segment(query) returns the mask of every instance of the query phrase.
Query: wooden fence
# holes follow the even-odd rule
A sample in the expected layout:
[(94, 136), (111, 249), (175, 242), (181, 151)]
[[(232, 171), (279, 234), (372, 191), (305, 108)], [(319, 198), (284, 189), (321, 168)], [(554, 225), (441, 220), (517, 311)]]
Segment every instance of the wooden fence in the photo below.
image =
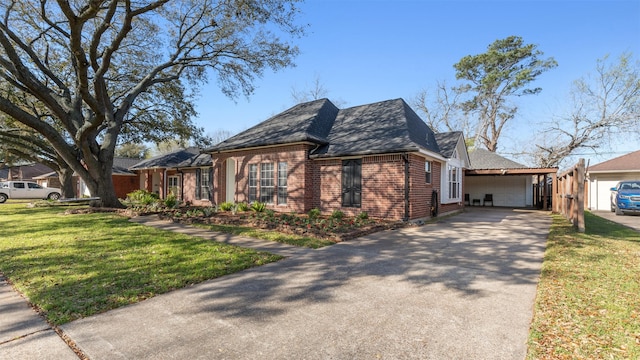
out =
[(584, 211), (585, 197), (585, 159), (579, 159), (578, 163), (574, 165), (569, 169), (559, 175), (557, 178), (556, 194), (554, 194), (553, 205), (553, 211), (564, 215), (580, 233), (585, 231)]

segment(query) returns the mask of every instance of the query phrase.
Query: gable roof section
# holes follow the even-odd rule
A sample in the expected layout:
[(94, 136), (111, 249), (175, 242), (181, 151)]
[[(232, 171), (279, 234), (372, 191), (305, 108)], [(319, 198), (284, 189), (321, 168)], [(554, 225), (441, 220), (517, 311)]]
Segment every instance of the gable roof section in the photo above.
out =
[(322, 146), (312, 153), (311, 157), (332, 157), (426, 150), (439, 155), (440, 151), (433, 132), (407, 104), (403, 99), (394, 99), (340, 110), (328, 136), (328, 144)]
[(453, 131), (455, 132), (436, 133), (435, 136), (436, 141), (440, 150), (440, 154), (446, 158), (452, 158), (457, 146), (459, 140), (463, 133), (459, 131)]
[(471, 168), (476, 170), (481, 169), (520, 169), (527, 168), (526, 166), (484, 149), (475, 149), (469, 152), (469, 157), (471, 164)]
[(639, 150), (600, 163), (589, 167), (586, 171), (590, 173), (593, 172), (640, 172), (640, 150)]
[(339, 109), (327, 99), (320, 99), (297, 105), (249, 129), (205, 150), (207, 152), (213, 152), (229, 150), (236, 150), (255, 147), (286, 144), (298, 142), (310, 142), (318, 144), (326, 144), (328, 134), (332, 127)]
[(139, 170), (159, 168), (173, 168), (184, 162), (200, 154), (199, 148), (195, 147), (191, 147), (184, 149), (180, 149), (167, 154), (160, 155), (137, 163), (129, 168), (131, 170)]

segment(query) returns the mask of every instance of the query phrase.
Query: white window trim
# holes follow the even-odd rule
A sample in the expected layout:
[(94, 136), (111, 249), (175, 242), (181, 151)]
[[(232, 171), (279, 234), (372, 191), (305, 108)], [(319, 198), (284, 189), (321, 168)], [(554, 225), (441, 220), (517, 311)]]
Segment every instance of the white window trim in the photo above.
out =
[(173, 178), (177, 179), (176, 193), (174, 194), (178, 200), (181, 200), (181, 196), (182, 178), (180, 174), (176, 174), (174, 175), (169, 175), (167, 178), (167, 195), (171, 190), (170, 182)]
[[(441, 173), (441, 203), (444, 204), (457, 203), (462, 201), (463, 177), (463, 172), (464, 164), (461, 159), (447, 159), (449, 160), (442, 164)], [(458, 178), (458, 197), (450, 198), (449, 191), (449, 167), (453, 167), (457, 168)]]

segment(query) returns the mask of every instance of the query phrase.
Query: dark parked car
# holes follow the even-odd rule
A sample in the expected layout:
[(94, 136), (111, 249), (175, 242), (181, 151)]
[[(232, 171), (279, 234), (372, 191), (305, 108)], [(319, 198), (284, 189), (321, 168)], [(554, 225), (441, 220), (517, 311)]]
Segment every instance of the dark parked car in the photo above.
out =
[(640, 213), (640, 180), (638, 181), (621, 181), (613, 188), (611, 188), (611, 211), (616, 213), (616, 215), (623, 215), (627, 213), (634, 213), (632, 212)]

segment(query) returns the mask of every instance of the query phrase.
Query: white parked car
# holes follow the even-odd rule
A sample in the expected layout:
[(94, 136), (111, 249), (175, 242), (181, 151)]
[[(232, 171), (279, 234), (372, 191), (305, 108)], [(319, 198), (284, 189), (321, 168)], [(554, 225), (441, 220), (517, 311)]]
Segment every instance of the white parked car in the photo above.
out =
[(0, 203), (4, 203), (8, 199), (43, 199), (58, 200), (61, 195), (61, 190), (57, 188), (51, 188), (43, 187), (35, 182), (27, 181), (8, 181), (4, 182), (0, 182)]

